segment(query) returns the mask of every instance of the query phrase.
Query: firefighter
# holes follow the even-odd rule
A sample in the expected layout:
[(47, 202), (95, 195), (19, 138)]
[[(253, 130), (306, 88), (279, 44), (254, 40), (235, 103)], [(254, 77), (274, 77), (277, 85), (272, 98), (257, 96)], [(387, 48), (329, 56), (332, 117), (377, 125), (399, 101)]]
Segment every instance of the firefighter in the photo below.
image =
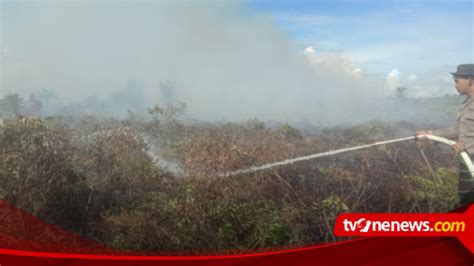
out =
[[(426, 139), (422, 136), (424, 135), (430, 134), (456, 140), (457, 142), (452, 146), (455, 151), (459, 153), (464, 151), (468, 153), (471, 158), (471, 160), (474, 159), (474, 79), (474, 64), (462, 64), (457, 67), (457, 71), (452, 73), (456, 89), (460, 95), (466, 95), (467, 97), (460, 107), (455, 126), (451, 128), (431, 131), (420, 131), (415, 134), (416, 139)], [(459, 179), (458, 194), (462, 205), (468, 204), (474, 201), (474, 179), (464, 163), (461, 162), (459, 173)]]

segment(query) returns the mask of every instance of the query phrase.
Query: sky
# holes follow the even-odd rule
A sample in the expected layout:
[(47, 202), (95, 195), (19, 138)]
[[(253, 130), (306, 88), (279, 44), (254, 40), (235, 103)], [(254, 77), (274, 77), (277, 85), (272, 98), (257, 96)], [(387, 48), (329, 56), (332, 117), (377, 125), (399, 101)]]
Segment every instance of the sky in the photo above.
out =
[(381, 118), (382, 113), (372, 111), (381, 108), (380, 99), (394, 97), (397, 86), (406, 86), (408, 96), (419, 97), (438, 96), (454, 92), (452, 79), (449, 73), (462, 63), (472, 63), (474, 58), (473, 1), (299, 1), (136, 1), (80, 0), (68, 1), (38, 0), (26, 1), (0, 0), (0, 96), (9, 93), (18, 93), (24, 96), (42, 89), (50, 90), (63, 106), (59, 110), (124, 112), (128, 109), (142, 111), (151, 105), (184, 102), (188, 104), (188, 112), (199, 119), (222, 120), (241, 120), (253, 117), (284, 121), (306, 120), (315, 121), (357, 121)]
[(419, 95), (439, 92), (427, 86), (438, 87), (446, 86), (451, 80), (448, 73), (459, 64), (474, 62), (474, 1), (415, 1), (401, 0), (397, 1), (353, 0), (340, 1), (316, 0), (314, 1), (249, 1), (250, 5), (257, 10), (272, 16), (277, 24), (288, 32), (300, 46), (312, 46), (316, 51), (341, 53), (348, 57), (357, 67), (372, 74), (386, 77), (389, 84), (396, 77), (398, 86), (414, 86), (420, 90)]

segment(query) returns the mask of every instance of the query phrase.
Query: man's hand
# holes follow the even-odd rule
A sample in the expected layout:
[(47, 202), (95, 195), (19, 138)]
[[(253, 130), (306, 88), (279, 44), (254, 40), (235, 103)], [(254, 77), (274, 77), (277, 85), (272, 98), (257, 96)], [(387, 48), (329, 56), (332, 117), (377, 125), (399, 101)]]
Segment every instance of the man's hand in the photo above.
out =
[(427, 135), (431, 135), (432, 133), (432, 131), (419, 131), (415, 133), (415, 140), (427, 140), (426, 134)]
[(458, 153), (460, 153), (464, 151), (465, 150), (464, 145), (462, 142), (456, 142), (456, 143), (452, 145), (452, 148)]

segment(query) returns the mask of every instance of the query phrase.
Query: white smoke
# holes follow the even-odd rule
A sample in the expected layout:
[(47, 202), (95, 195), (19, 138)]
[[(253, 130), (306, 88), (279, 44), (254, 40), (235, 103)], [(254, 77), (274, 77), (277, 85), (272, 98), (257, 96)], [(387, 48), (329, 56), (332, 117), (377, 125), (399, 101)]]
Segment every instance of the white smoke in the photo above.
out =
[(398, 87), (400, 86), (400, 71), (396, 68), (394, 68), (388, 73), (386, 78), (385, 85), (389, 90), (393, 91)]
[(353, 78), (353, 75), (362, 73), (362, 69), (355, 66), (348, 57), (341, 53), (325, 52), (317, 52), (313, 46), (309, 46), (305, 48), (304, 52), (307, 57), (309, 64), (313, 67), (316, 72), (324, 71), (327, 73), (335, 73), (339, 74), (343, 77), (349, 79)]
[(178, 162), (171, 161), (166, 159), (162, 156), (162, 150), (160, 146), (158, 145), (156, 141), (154, 141), (147, 136), (143, 134), (140, 135), (140, 136), (148, 147), (147, 151), (148, 155), (152, 158), (154, 163), (159, 167), (164, 170), (172, 173), (176, 175), (177, 176), (179, 176), (184, 173), (183, 169), (182, 168)]
[[(129, 109), (144, 112), (148, 106), (176, 101), (188, 103), (187, 114), (193, 118), (209, 120), (240, 120), (256, 117), (260, 119), (296, 122), (304, 120), (319, 123), (354, 123), (377, 118), (380, 113), (373, 111), (382, 94), (383, 81), (369, 75), (342, 53), (324, 52), (312, 47), (298, 47), (288, 35), (274, 24), (272, 18), (251, 11), (242, 3), (228, 3), (200, 4), (189, 2), (107, 2), (78, 1), (74, 2), (2, 2), (2, 50), (7, 52), (2, 54), (1, 93), (17, 92), (24, 95), (44, 88), (52, 90), (62, 102), (70, 103), (68, 108), (74, 111), (92, 110), (125, 112)], [(395, 69), (386, 81), (395, 88), (399, 74)]]
[(408, 76), (408, 80), (411, 82), (413, 82), (417, 81), (418, 78), (417, 77), (415, 74), (411, 74)]

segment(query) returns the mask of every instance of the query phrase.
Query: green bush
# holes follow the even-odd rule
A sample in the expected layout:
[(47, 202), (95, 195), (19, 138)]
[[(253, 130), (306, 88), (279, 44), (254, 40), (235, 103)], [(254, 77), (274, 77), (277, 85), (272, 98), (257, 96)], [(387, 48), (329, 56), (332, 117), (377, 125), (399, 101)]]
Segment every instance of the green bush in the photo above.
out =
[[(184, 123), (177, 118), (184, 109), (154, 107), (151, 111), (152, 121), (144, 121), (134, 118), (123, 120), (91, 116), (7, 119), (0, 122), (0, 194), (9, 201), (48, 221), (79, 232), (119, 249), (174, 251), (187, 252), (261, 248), (335, 241), (339, 239), (332, 234), (334, 222), (338, 214), (349, 211), (360, 212), (427, 212), (446, 211), (457, 206), (457, 171), (452, 165), (453, 152), (427, 143), (418, 146), (413, 143), (402, 143), (296, 163), (259, 172), (227, 177), (217, 175), (225, 172), (349, 146), (391, 138), (413, 128), (411, 124), (392, 124), (373, 122), (348, 128), (334, 128), (311, 134), (286, 124), (268, 129), (264, 123), (256, 119), (240, 123)], [(153, 158), (174, 158), (183, 170), (175, 176), (159, 168)], [(420, 154), (420, 148), (433, 165), (429, 166)], [(157, 145), (156, 153), (151, 153), (149, 145)]]
[(0, 131), (0, 188), (4, 198), (12, 203), (54, 223), (62, 225), (70, 229), (78, 229), (83, 220), (85, 207), (81, 198), (87, 191), (82, 177), (74, 166), (74, 157), (75, 151), (70, 142), (69, 131), (50, 128), (40, 118), (26, 117), (24, 118), (7, 121)]
[(457, 192), (458, 178), (458, 174), (456, 170), (442, 168), (438, 168), (434, 173), (434, 177), (408, 176), (408, 189), (404, 191), (408, 201), (414, 204), (429, 205), (429, 209), (431, 212), (436, 211), (442, 211), (452, 209), (459, 203)]
[(270, 203), (267, 205), (260, 203), (233, 203), (226, 202), (217, 204), (215, 208), (211, 211), (211, 219), (218, 232), (219, 249), (256, 248), (260, 248), (274, 246), (279, 246), (291, 244), (297, 235), (294, 229), (283, 219), (281, 211), (274, 205)]

